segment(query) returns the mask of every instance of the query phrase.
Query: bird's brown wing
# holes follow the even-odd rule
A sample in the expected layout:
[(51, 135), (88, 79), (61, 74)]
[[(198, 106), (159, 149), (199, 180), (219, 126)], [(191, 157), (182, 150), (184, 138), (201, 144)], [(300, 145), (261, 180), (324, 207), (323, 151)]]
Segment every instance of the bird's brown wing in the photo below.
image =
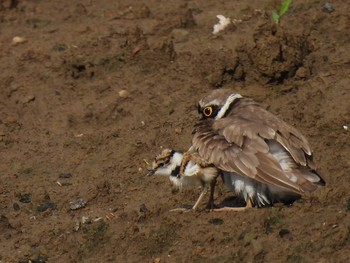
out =
[(282, 170), (279, 163), (269, 151), (268, 140), (274, 139), (280, 143), (290, 154), (297, 163), (302, 166), (307, 166), (309, 158), (305, 155), (311, 155), (311, 150), (306, 140), (297, 130), (280, 120), (275, 116), (254, 104), (247, 107), (242, 114), (231, 115), (219, 120), (206, 119), (199, 122), (194, 129), (193, 145), (201, 156), (207, 161), (213, 164), (221, 170), (233, 172), (252, 178), (263, 183), (286, 188), (299, 193), (303, 192), (303, 188), (297, 183), (290, 180)]

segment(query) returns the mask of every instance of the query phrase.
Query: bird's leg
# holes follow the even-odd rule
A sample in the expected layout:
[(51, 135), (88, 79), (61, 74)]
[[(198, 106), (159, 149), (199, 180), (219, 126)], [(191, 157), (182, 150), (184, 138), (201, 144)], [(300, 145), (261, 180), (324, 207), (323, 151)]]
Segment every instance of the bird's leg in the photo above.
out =
[(251, 199), (252, 198), (248, 198), (246, 202), (246, 208), (253, 208), (253, 203)]
[(196, 210), (196, 209), (200, 203), (207, 192), (208, 188), (205, 184), (204, 186), (203, 184), (201, 193), (196, 202), (192, 208), (192, 210)]
[(251, 199), (249, 197), (246, 202), (246, 206), (244, 207), (226, 207), (215, 209), (213, 209), (213, 211), (218, 212), (232, 211), (235, 212), (242, 212), (253, 207), (253, 203)]
[(207, 205), (207, 209), (212, 210), (214, 209), (214, 192), (216, 184), (216, 179), (218, 178), (214, 178), (212, 182), (210, 184), (210, 195), (209, 200)]
[(208, 187), (204, 184), (202, 186), (202, 190), (200, 194), (200, 195), (195, 203), (192, 208), (181, 208), (171, 209), (170, 212), (176, 212), (180, 211), (184, 212), (188, 212), (192, 210), (196, 210), (198, 206), (207, 192), (208, 191)]

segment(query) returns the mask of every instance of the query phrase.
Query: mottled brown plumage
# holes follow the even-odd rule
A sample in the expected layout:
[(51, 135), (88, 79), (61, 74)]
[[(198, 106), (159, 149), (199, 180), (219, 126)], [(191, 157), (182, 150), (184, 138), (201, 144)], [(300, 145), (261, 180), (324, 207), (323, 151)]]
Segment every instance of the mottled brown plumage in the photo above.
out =
[[(253, 202), (262, 205), (276, 201), (283, 201), (284, 197), (294, 196), (296, 198), (305, 192), (312, 192), (320, 185), (324, 185), (325, 181), (316, 171), (312, 158), (312, 152), (306, 139), (298, 130), (266, 110), (257, 103), (251, 99), (243, 97), (229, 90), (220, 89), (213, 91), (199, 102), (199, 109), (202, 119), (195, 125), (193, 133), (193, 149), (206, 161), (213, 164), (227, 174), (225, 178), (229, 178), (228, 173), (232, 176), (236, 176), (250, 179), (249, 183), (243, 180), (246, 188), (248, 184), (255, 188), (255, 194), (249, 194), (250, 188), (241, 191), (247, 190), (244, 199), (252, 198)], [(234, 184), (235, 178), (228, 182)]]

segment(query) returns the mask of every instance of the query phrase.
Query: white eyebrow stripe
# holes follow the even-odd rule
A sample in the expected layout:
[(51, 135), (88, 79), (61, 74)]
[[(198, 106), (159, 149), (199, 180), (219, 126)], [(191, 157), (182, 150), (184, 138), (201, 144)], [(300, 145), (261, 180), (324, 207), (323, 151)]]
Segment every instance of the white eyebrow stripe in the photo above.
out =
[(211, 105), (215, 105), (219, 106), (220, 104), (219, 100), (217, 99), (215, 99), (209, 102), (210, 103), (205, 103), (205, 105), (203, 101), (200, 101), (199, 104), (201, 108), (205, 108), (207, 106)]
[(243, 97), (240, 94), (236, 93), (230, 95), (223, 106), (218, 113), (215, 118), (217, 121), (217, 119), (221, 119), (226, 113), (226, 112), (229, 108), (232, 103), (237, 99), (239, 99)]

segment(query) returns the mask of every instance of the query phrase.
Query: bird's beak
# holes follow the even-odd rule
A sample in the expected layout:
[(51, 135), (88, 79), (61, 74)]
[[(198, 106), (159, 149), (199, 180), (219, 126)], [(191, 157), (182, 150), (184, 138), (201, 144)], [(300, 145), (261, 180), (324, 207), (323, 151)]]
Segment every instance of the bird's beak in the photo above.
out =
[(148, 172), (146, 176), (150, 176), (154, 175), (154, 174), (156, 170), (154, 169), (147, 168)]

